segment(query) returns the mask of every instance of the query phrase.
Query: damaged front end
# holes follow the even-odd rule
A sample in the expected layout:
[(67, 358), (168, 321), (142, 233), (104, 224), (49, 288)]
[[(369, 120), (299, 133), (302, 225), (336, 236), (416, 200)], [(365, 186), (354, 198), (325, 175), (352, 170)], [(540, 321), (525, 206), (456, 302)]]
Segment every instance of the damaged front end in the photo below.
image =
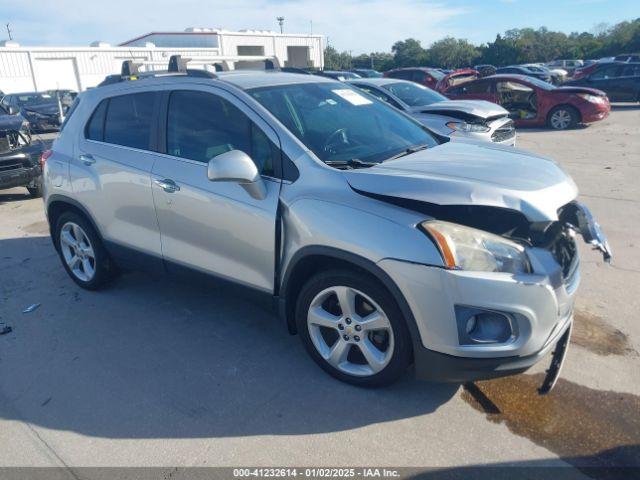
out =
[(39, 141), (34, 142), (27, 122), (19, 115), (5, 115), (0, 117), (0, 189), (6, 189), (21, 186), (35, 188), (39, 185), (41, 173), (39, 162), (39, 156), (43, 149), (43, 144)]

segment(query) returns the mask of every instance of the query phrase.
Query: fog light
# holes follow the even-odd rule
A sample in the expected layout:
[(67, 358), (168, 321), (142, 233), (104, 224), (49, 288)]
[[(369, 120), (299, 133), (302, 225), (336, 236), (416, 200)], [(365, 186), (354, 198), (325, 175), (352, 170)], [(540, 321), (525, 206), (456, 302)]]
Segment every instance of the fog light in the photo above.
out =
[[(479, 313), (471, 317), (467, 323), (467, 332), (470, 338), (479, 343), (505, 343), (512, 335), (511, 323), (506, 315), (492, 312), (485, 313)], [(472, 322), (471, 328), (469, 328)]]
[(517, 336), (517, 324), (515, 319), (511, 314), (471, 307), (455, 305), (455, 310), (458, 329), (459, 345), (464, 345), (505, 343)]

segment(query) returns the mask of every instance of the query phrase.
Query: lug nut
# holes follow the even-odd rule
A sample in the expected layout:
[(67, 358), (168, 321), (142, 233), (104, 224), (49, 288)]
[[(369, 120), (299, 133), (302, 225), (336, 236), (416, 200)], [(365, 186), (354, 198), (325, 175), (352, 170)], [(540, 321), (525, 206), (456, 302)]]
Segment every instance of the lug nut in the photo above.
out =
[(361, 325), (356, 325), (355, 328), (356, 331), (361, 331), (362, 328)]
[(352, 322), (350, 318), (346, 318), (345, 322), (346, 322), (349, 326)]
[(342, 324), (338, 324), (339, 331), (340, 330), (344, 330), (344, 326)]
[(343, 334), (343, 338), (346, 342), (347, 341), (349, 340), (349, 336), (345, 334), (344, 336)]
[(354, 335), (354, 339), (357, 343), (360, 339), (360, 337), (356, 335), (355, 337)]

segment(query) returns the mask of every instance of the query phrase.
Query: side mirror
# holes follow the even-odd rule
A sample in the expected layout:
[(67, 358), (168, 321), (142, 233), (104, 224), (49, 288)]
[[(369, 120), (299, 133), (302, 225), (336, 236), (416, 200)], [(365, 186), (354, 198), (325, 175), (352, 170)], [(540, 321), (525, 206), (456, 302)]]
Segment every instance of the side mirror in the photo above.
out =
[(216, 156), (209, 161), (207, 173), (209, 181), (220, 182), (234, 182), (240, 184), (249, 194), (253, 198), (261, 200), (266, 198), (267, 191), (266, 186), (253, 160), (245, 153), (239, 150), (232, 150)]

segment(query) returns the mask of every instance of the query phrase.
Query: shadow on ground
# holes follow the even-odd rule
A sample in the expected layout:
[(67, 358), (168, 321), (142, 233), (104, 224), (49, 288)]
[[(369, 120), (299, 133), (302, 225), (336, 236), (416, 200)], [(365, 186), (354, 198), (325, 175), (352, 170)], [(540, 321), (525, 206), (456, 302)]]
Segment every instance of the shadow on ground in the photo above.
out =
[[(339, 431), (432, 413), (455, 394), (459, 386), (415, 382), (409, 375), (389, 389), (367, 390), (348, 386), (330, 378), (310, 361), (297, 338), (288, 335), (282, 322), (272, 312), (269, 300), (234, 287), (210, 282), (195, 284), (137, 274), (124, 275), (104, 292), (87, 292), (78, 288), (64, 272), (47, 237), (0, 240), (0, 270), (11, 273), (0, 282), (0, 321), (12, 325), (13, 333), (0, 337), (0, 417), (16, 419), (51, 429), (71, 431), (90, 436), (116, 438), (178, 438), (262, 435), (291, 435)], [(30, 314), (21, 312), (32, 303), (42, 304)]]

